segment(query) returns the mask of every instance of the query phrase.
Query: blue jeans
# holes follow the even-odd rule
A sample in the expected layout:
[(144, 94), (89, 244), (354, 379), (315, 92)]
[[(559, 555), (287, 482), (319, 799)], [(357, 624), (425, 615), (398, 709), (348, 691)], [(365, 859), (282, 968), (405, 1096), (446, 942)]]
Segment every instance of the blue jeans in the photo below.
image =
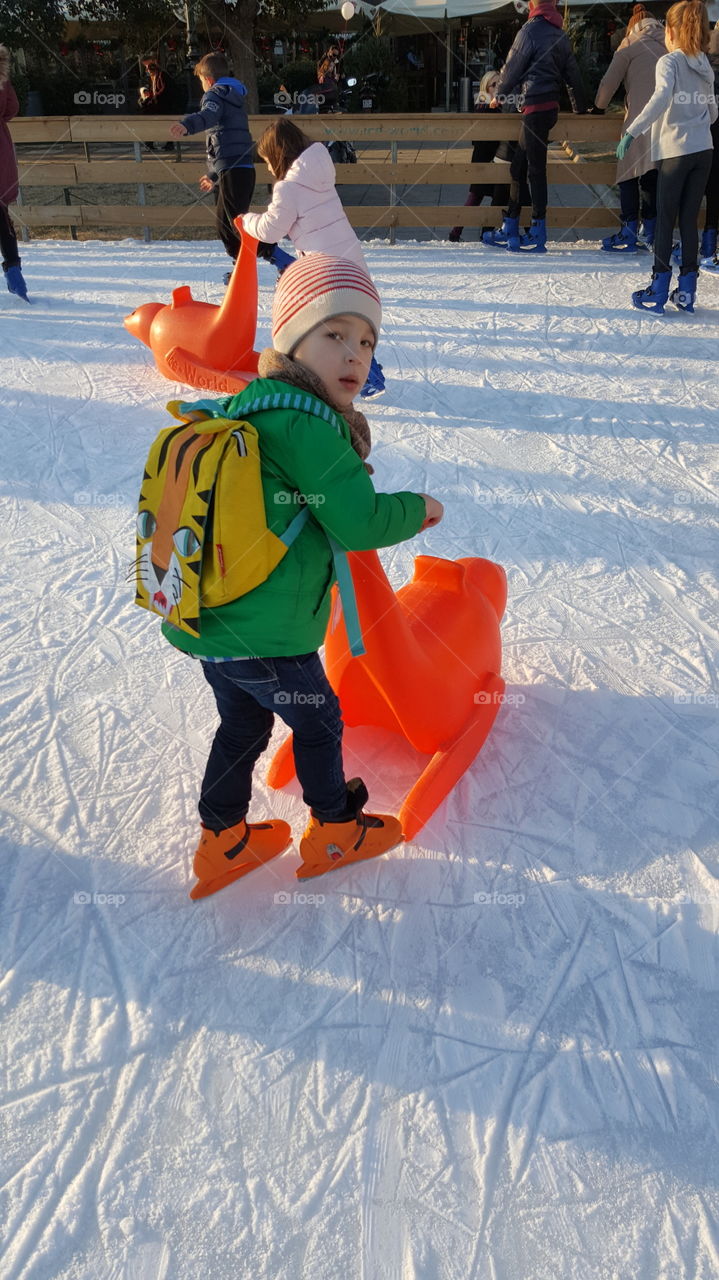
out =
[(253, 768), (268, 746), (276, 712), (292, 730), (295, 765), (305, 801), (316, 817), (329, 822), (344, 813), (348, 801), (342, 758), (343, 724), (338, 700), (330, 685), (317, 652), (293, 657), (253, 658), (215, 663), (202, 661), (203, 672), (214, 693), (220, 718), (201, 787), (199, 810), (202, 824), (219, 831), (243, 821), (249, 808)]

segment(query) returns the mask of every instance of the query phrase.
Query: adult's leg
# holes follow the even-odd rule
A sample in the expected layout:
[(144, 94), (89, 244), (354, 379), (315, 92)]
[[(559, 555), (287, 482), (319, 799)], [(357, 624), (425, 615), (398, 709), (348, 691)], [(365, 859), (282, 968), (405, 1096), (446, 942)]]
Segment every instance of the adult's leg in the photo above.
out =
[(639, 214), (639, 179), (635, 177), (619, 182), (620, 204), (620, 210), (622, 221), (637, 221)]
[(692, 158), (679, 156), (658, 161), (657, 208), (657, 219), (654, 244), (654, 273), (662, 273), (671, 271), (671, 253), (674, 227), (678, 211), (683, 183), (683, 162)]
[(522, 207), (522, 197), (527, 188), (528, 161), (525, 130), (527, 117), (523, 117), (518, 140), (510, 165), (510, 196), (507, 208), (507, 215), (512, 218), (519, 218)]
[(698, 215), (712, 163), (712, 152), (708, 150), (684, 158), (688, 163), (685, 169), (679, 208), (679, 226), (682, 249), (681, 274), (697, 271), (699, 242), (697, 224)]
[(641, 213), (643, 221), (656, 218), (657, 204), (657, 187), (658, 173), (657, 169), (653, 168), (641, 176), (639, 183), (641, 190)]
[(234, 261), (238, 255), (240, 244), (239, 236), (234, 226), (234, 218), (247, 212), (250, 206), (255, 185), (256, 177), (254, 168), (236, 168), (223, 171), (219, 175), (215, 189), (216, 205), (216, 225), (218, 236), (222, 241), (228, 254)]
[(558, 116), (557, 109), (529, 114), (523, 118), (522, 131), (525, 135), (525, 144), (527, 159), (527, 177), (532, 199), (532, 219), (539, 220), (546, 218), (547, 194), (547, 153), (549, 133), (556, 123)]
[(706, 199), (705, 230), (717, 230), (719, 226), (719, 117), (711, 127), (714, 148), (712, 154), (712, 163), (706, 186)]
[(5, 273), (11, 266), (20, 266), (21, 262), (18, 250), (18, 242), (8, 208), (5, 204), (0, 203), (0, 250), (2, 254), (2, 266)]

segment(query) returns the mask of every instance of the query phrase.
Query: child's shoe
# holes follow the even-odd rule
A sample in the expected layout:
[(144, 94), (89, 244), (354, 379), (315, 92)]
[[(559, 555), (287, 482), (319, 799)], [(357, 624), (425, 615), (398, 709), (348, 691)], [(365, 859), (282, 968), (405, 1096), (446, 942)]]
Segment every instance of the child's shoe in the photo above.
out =
[(203, 826), (201, 839), (194, 856), (193, 869), (198, 882), (190, 892), (191, 899), (196, 900), (214, 893), (282, 853), (291, 842), (291, 829), (286, 822), (278, 820), (249, 824), (243, 821), (234, 826), (218, 831)]
[(360, 392), (361, 398), (367, 398), (376, 397), (384, 393), (385, 389), (385, 379), (383, 373), (382, 367), (373, 356), (366, 382)]
[(5, 272), (8, 291), (27, 301), (28, 301), (28, 293), (27, 286), (21, 271), (19, 264), (7, 268)]
[(361, 779), (356, 778), (347, 783), (348, 799), (346, 816), (333, 822), (322, 822), (313, 815), (300, 844), (301, 866), (296, 870), (297, 879), (304, 880), (347, 865), (379, 856), (398, 845), (403, 839), (400, 821), (393, 816), (365, 814), (362, 807), (368, 800), (367, 790)]
[(232, 275), (232, 271), (227, 271), (223, 277), (223, 283), (226, 287), (229, 286)]
[(648, 310), (658, 314), (664, 314), (664, 306), (668, 298), (672, 272), (668, 271), (659, 273), (653, 272), (651, 282), (646, 288), (632, 293), (632, 301), (634, 306), (640, 309)]
[(698, 272), (680, 272), (678, 282), (678, 288), (672, 291), (671, 300), (678, 308), (686, 312), (693, 313), (696, 294), (697, 278)]
[(462, 226), (455, 226), (449, 231), (448, 238), (449, 242), (456, 243), (460, 242), (462, 236), (463, 228)]
[(671, 260), (676, 266), (681, 266), (682, 254), (682, 250), (681, 241), (677, 241), (673, 243), (671, 254)]

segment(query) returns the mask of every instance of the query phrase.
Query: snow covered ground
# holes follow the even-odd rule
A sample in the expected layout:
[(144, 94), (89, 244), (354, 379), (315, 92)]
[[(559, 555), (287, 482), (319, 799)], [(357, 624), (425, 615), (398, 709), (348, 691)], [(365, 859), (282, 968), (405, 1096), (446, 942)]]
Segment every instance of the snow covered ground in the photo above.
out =
[[(163, 644), (155, 621), (134, 606), (127, 577), (141, 464), (174, 390), (120, 323), (130, 309), (188, 281), (199, 297), (220, 301), (223, 255), (213, 244), (40, 243), (23, 255), (34, 306), (0, 295), (3, 557), (10, 571), (0, 605), (2, 754), (2, 1198), (6, 1280), (706, 1280), (719, 1274), (717, 1062), (719, 879), (717, 844), (717, 491), (719, 278), (701, 278), (698, 313), (651, 318), (628, 306), (629, 291), (648, 278), (648, 259), (612, 260), (587, 243), (520, 260), (473, 245), (371, 243), (368, 258), (384, 300), (386, 398), (371, 405), (377, 486), (430, 492), (447, 503), (444, 524), (382, 557), (395, 585), (407, 579), (414, 553), (489, 556), (508, 568), (509, 602), (503, 629), (509, 698), (480, 757), (419, 839), (382, 859), (303, 885), (324, 900), (295, 898), (297, 850), (201, 904), (189, 902), (198, 784), (216, 716), (198, 667)], [(350, 734), (375, 806), (395, 806), (414, 761)], [(305, 813), (296, 789), (273, 794), (258, 774), (253, 813), (286, 817), (300, 835)], [(261, 264), (261, 340), (268, 339), (273, 270)]]

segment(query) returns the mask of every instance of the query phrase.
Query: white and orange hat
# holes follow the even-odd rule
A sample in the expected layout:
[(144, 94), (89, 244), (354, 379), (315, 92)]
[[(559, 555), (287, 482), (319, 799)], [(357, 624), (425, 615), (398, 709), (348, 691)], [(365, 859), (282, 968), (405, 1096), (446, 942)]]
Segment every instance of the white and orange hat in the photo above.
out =
[(289, 356), (302, 340), (320, 323), (341, 314), (356, 315), (366, 320), (378, 338), (381, 325), (381, 302), (374, 284), (363, 269), (349, 260), (334, 258), (322, 253), (310, 253), (301, 257), (284, 271), (280, 277), (274, 297), (272, 317), (272, 339), (274, 350)]

